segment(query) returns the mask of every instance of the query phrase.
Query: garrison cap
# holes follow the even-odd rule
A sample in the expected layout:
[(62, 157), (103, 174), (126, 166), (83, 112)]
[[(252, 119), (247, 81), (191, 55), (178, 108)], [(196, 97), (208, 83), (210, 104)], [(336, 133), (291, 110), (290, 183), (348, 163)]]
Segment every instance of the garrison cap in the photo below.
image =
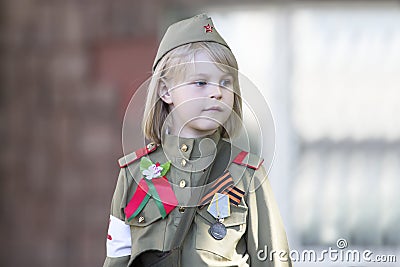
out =
[(153, 71), (154, 71), (158, 63), (163, 56), (170, 51), (178, 47), (189, 43), (200, 42), (213, 42), (218, 43), (225, 46), (230, 49), (225, 41), (216, 30), (213, 24), (212, 19), (205, 14), (200, 14), (191, 18), (180, 21), (173, 24), (168, 28), (162, 39), (155, 59), (153, 65)]

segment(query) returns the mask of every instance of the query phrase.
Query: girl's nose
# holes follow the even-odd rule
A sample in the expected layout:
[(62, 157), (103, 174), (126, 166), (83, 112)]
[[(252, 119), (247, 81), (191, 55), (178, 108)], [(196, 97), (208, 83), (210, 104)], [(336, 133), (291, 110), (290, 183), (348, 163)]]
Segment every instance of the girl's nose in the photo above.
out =
[(210, 93), (210, 97), (213, 98), (217, 98), (215, 99), (220, 100), (222, 97), (222, 93), (221, 89), (219, 85), (213, 85), (211, 86), (210, 87), (211, 91)]

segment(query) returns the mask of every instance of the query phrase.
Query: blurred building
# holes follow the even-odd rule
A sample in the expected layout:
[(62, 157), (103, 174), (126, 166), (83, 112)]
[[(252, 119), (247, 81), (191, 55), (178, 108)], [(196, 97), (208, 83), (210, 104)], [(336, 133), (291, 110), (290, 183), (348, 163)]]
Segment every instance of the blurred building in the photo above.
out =
[[(254, 1), (245, 5), (238, 1), (183, 1), (175, 0), (127, 1), (34, 1), (18, 0), (1, 3), (1, 127), (2, 136), (0, 198), (2, 236), (0, 266), (101, 266), (105, 253), (105, 239), (110, 201), (119, 169), (115, 160), (121, 156), (121, 128), (125, 109), (137, 87), (150, 76), (151, 66), (161, 34), (170, 23), (204, 11), (211, 14), (218, 29), (231, 46), (238, 59), (241, 71), (257, 85), (270, 104), (276, 123), (276, 155), (270, 178), (287, 230), (291, 248), (323, 248), (335, 245), (339, 238), (345, 238), (350, 246), (397, 254), (400, 261), (400, 199), (398, 194), (400, 169), (400, 112), (398, 103), (400, 98), (400, 5), (398, 1)], [(338, 266), (348, 266), (348, 263), (334, 263)]]

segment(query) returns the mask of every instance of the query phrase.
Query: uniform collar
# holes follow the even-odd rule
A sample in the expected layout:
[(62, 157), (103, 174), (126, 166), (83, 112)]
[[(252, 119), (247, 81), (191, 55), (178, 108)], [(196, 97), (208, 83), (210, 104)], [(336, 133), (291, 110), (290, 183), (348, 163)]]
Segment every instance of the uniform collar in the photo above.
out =
[[(163, 146), (164, 151), (170, 156), (174, 157), (183, 158), (188, 160), (193, 159), (197, 159), (211, 156), (215, 155), (217, 151), (216, 147), (220, 139), (220, 130), (216, 130), (213, 134), (207, 136), (195, 138), (187, 138), (179, 137), (174, 135), (166, 134), (164, 135)], [(206, 139), (212, 139), (210, 140), (204, 140)]]

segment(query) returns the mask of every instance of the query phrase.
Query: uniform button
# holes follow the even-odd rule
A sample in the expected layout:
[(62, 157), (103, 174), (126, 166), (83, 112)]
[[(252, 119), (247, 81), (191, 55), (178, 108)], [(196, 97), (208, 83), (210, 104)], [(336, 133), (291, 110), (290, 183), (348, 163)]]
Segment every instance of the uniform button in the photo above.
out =
[(180, 188), (184, 188), (186, 185), (186, 181), (185, 180), (181, 180), (179, 184)]
[(179, 211), (180, 213), (184, 213), (185, 212), (185, 208), (183, 207), (179, 207)]
[(138, 219), (138, 223), (143, 223), (145, 219), (144, 216), (140, 216)]
[(182, 144), (181, 149), (182, 152), (186, 152), (188, 150), (188, 146), (186, 144)]
[(187, 162), (185, 159), (182, 159), (181, 164), (184, 168), (185, 167)]

